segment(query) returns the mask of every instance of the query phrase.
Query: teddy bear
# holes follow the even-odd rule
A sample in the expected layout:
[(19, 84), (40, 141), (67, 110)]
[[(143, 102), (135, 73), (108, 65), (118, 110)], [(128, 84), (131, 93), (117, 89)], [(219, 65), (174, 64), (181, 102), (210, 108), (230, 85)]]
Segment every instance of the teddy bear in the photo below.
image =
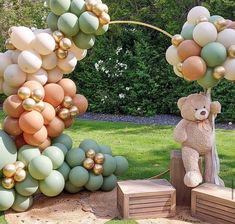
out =
[(212, 103), (209, 96), (203, 93), (196, 93), (179, 99), (177, 104), (180, 111), (183, 119), (179, 122), (174, 131), (174, 139), (182, 145), (182, 158), (186, 173), (184, 177), (184, 184), (189, 187), (195, 187), (202, 183), (203, 178), (198, 165), (199, 157), (202, 156), (204, 157), (205, 166), (204, 175), (205, 182), (214, 183), (213, 175), (217, 175), (218, 173), (214, 174), (213, 165), (215, 165), (215, 157), (217, 154), (217, 152), (213, 152), (214, 136), (213, 130), (212, 121), (221, 110), (221, 104), (217, 101)]

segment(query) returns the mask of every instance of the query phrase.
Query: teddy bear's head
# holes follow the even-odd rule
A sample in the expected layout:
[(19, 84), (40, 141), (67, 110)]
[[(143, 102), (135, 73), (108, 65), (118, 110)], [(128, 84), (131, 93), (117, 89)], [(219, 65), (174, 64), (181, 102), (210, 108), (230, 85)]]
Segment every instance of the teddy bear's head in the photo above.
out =
[(184, 98), (179, 99), (177, 104), (181, 112), (181, 115), (184, 119), (192, 121), (202, 121), (208, 118), (210, 113), (211, 102), (208, 96), (201, 94), (192, 94), (187, 97), (182, 97)]

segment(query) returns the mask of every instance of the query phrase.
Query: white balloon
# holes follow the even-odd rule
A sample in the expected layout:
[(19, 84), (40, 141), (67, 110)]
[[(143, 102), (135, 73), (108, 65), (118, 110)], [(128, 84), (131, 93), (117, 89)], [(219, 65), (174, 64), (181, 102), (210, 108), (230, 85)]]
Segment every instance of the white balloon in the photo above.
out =
[(42, 56), (42, 67), (47, 70), (51, 70), (55, 68), (57, 65), (58, 60), (56, 55), (53, 51), (51, 54), (44, 56)]
[(222, 44), (227, 48), (229, 48), (231, 45), (235, 45), (235, 30), (231, 29), (226, 29), (222, 31), (218, 34), (217, 41), (218, 42)]
[(36, 35), (34, 40), (33, 40), (31, 45), (33, 49), (37, 51), (39, 54), (44, 55), (48, 55), (52, 53), (54, 51), (56, 43), (54, 39), (50, 34), (46, 33), (40, 33), (36, 34)]
[(87, 50), (85, 49), (81, 49), (75, 46), (75, 44), (72, 44), (72, 47), (68, 50), (70, 51), (74, 54), (77, 60), (80, 61), (85, 58), (87, 54)]
[(11, 64), (5, 69), (4, 74), (4, 81), (8, 86), (13, 87), (18, 87), (23, 84), (26, 80), (26, 73), (22, 71), (18, 65), (16, 64)]
[(9, 86), (6, 82), (3, 82), (2, 86), (2, 90), (4, 94), (8, 96), (12, 95), (17, 94), (18, 88), (19, 87), (13, 87)]
[(56, 67), (57, 68), (55, 68), (52, 70), (48, 71), (48, 83), (55, 83), (59, 81), (63, 78), (63, 73), (60, 69)]
[(13, 63), (12, 62), (12, 61), (10, 57), (5, 53), (0, 53), (0, 77), (2, 77), (6, 68)]
[(199, 19), (201, 17), (205, 17), (209, 18), (210, 17), (210, 13), (207, 8), (206, 8), (202, 6), (197, 6), (193, 8), (189, 11), (189, 12), (187, 16), (187, 21), (192, 24), (196, 24), (198, 18)]
[(177, 48), (174, 46), (172, 45), (167, 49), (166, 54), (166, 58), (167, 62), (171, 65), (176, 65), (182, 61), (180, 59), (177, 52)]
[(69, 52), (67, 57), (64, 59), (59, 59), (58, 62), (58, 66), (62, 71), (64, 74), (68, 74), (72, 72), (75, 68), (77, 63), (77, 60), (75, 56), (72, 52)]
[(17, 50), (13, 50), (15, 51), (12, 51), (11, 56), (12, 62), (15, 64), (19, 63), (18, 62), (18, 58), (21, 52), (22, 51)]
[(176, 66), (173, 66), (174, 73), (178, 76), (182, 78), (183, 78), (182, 72), (181, 74), (179, 71), (178, 71)]
[(12, 52), (16, 50), (6, 50), (8, 51), (4, 52), (5, 55), (11, 59), (12, 59)]
[(232, 59), (228, 58), (223, 65), (225, 69), (225, 78), (228, 80), (235, 81), (235, 59)]
[(211, 42), (212, 42), (216, 41), (217, 37), (217, 30), (213, 24), (209, 22), (202, 22), (195, 26), (193, 33), (193, 37), (196, 43), (197, 42), (202, 47)]
[(26, 50), (21, 52), (18, 58), (18, 63), (20, 67), (24, 72), (29, 73), (34, 73), (38, 71), (41, 68), (42, 64), (42, 60), (39, 54), (36, 52), (32, 50)]
[(37, 29), (33, 30), (33, 32), (35, 35), (41, 33), (45, 33), (52, 34), (52, 33), (51, 29), (47, 28), (49, 29)]
[(26, 27), (21, 26), (19, 27), (14, 27), (12, 30), (11, 39), (14, 46), (18, 49), (24, 51), (22, 50), (27, 50), (31, 48), (31, 43), (34, 39), (35, 37), (34, 33), (30, 29)]
[(48, 76), (47, 72), (43, 69), (39, 69), (36, 73), (31, 74), (27, 74), (27, 81), (36, 81), (40, 83), (41, 85), (45, 85), (46, 84), (48, 80)]

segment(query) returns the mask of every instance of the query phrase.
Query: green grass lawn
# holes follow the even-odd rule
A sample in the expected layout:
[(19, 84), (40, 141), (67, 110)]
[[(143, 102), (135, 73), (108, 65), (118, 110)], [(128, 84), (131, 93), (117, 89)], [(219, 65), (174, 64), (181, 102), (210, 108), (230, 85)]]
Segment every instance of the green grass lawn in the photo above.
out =
[[(78, 146), (81, 141), (86, 138), (90, 138), (94, 139), (99, 143), (108, 145), (112, 147), (114, 155), (122, 155), (128, 158), (130, 168), (128, 172), (125, 176), (121, 177), (123, 179), (140, 179), (149, 178), (158, 174), (168, 169), (169, 165), (170, 152), (173, 149), (179, 148), (179, 144), (175, 143), (172, 137), (173, 127), (167, 126), (141, 125), (125, 123), (102, 122), (98, 121), (91, 121), (77, 120), (74, 126), (70, 129), (65, 131), (74, 139), (74, 147)], [(234, 144), (235, 140), (235, 131), (217, 130), (217, 144), (219, 153), (221, 160), (221, 177), (224, 179), (226, 186), (231, 187), (231, 181), (233, 177), (235, 180), (235, 148)], [(136, 222), (125, 222), (114, 220), (109, 222), (110, 224), (127, 223), (131, 224)], [(0, 215), (0, 224), (4, 224), (3, 217)]]

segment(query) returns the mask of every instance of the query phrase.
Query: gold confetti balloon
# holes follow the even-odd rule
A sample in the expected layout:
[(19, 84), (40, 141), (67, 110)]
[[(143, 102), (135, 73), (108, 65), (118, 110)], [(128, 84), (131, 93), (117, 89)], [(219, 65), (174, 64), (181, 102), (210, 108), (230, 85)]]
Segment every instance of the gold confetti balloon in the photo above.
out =
[(102, 174), (103, 170), (103, 166), (99, 164), (95, 164), (93, 168), (93, 172), (95, 175), (99, 175)]
[(73, 104), (73, 101), (71, 97), (69, 96), (65, 96), (63, 102), (63, 106), (66, 108), (71, 108)]
[(61, 108), (58, 113), (58, 117), (62, 119), (63, 120), (68, 119), (70, 117), (70, 113), (69, 109), (65, 108)]
[(231, 45), (228, 50), (228, 54), (230, 56), (228, 57), (235, 58), (235, 45)]
[(94, 160), (90, 159), (92, 158), (88, 158), (84, 160), (83, 164), (84, 168), (88, 169), (86, 170), (90, 170), (94, 167), (95, 163)]
[(70, 49), (72, 47), (72, 43), (70, 39), (68, 38), (65, 38), (61, 39), (59, 43), (59, 47), (63, 50), (65, 50), (65, 51)]
[(5, 44), (5, 48), (9, 50), (15, 50), (16, 48), (13, 44), (10, 38), (6, 40)]
[(224, 67), (223, 66), (219, 66), (215, 68), (213, 72), (213, 77), (218, 80), (222, 79), (225, 75), (225, 71), (226, 72)]
[(94, 159), (96, 154), (95, 150), (91, 149), (89, 149), (86, 153), (86, 157), (89, 158)]
[(25, 87), (21, 87), (21, 89), (20, 87), (17, 94), (20, 99), (24, 100), (30, 97), (31, 95), (31, 90), (29, 88)]
[(2, 181), (2, 186), (6, 189), (11, 189), (15, 186), (15, 182), (13, 178), (11, 178), (5, 177), (7, 178), (3, 178)]
[(101, 153), (97, 153), (94, 160), (95, 160), (95, 163), (99, 164), (103, 164), (105, 159), (104, 155)]
[(28, 98), (24, 100), (22, 104), (23, 108), (27, 111), (32, 111), (34, 108), (36, 104), (35, 100), (31, 98)]
[(16, 170), (20, 168), (20, 169), (24, 169), (25, 168), (25, 164), (24, 163), (20, 161), (16, 161), (14, 164), (16, 168)]
[(79, 110), (76, 106), (72, 106), (69, 111), (70, 111), (70, 115), (71, 117), (75, 117), (79, 114)]
[(14, 176), (14, 180), (17, 182), (21, 182), (25, 180), (26, 176), (26, 171), (24, 169), (18, 168), (16, 171), (15, 175)]
[(39, 102), (35, 104), (34, 109), (35, 110), (39, 112), (41, 112), (45, 109), (45, 105), (43, 101), (39, 101)]
[(111, 19), (110, 18), (109, 14), (108, 14), (105, 12), (104, 12), (100, 15), (99, 20), (101, 25), (105, 25), (109, 24)]
[(56, 50), (56, 52), (55, 52), (57, 57), (60, 59), (65, 59), (68, 55), (68, 51), (66, 51), (62, 49), (58, 48), (60, 49)]
[(9, 178), (13, 176), (15, 174), (16, 170), (16, 166), (13, 164), (8, 164), (4, 166), (3, 169), (3, 174), (4, 176)]
[(184, 40), (184, 38), (179, 34), (177, 34), (173, 36), (171, 42), (172, 42), (172, 46), (173, 45), (176, 47), (180, 45), (180, 42), (181, 44)]
[(31, 97), (36, 101), (34, 102), (39, 102), (40, 101), (44, 98), (44, 94), (42, 90), (40, 89), (35, 89), (35, 91), (34, 89), (31, 95)]
[(54, 31), (53, 33), (53, 37), (58, 44), (60, 41), (61, 40), (65, 37), (64, 36), (62, 32), (58, 31)]

